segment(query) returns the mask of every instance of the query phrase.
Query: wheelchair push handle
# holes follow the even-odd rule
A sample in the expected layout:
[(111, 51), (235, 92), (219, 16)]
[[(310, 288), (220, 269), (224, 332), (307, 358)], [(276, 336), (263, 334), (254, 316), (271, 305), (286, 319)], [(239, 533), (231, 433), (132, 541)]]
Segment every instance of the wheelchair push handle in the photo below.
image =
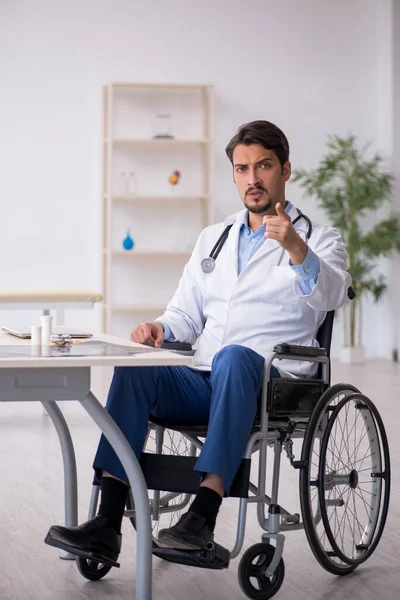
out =
[(327, 352), (325, 348), (314, 347), (298, 345), (294, 345), (287, 343), (280, 343), (274, 347), (273, 351), (278, 354), (293, 355), (299, 355), (312, 357), (327, 356)]

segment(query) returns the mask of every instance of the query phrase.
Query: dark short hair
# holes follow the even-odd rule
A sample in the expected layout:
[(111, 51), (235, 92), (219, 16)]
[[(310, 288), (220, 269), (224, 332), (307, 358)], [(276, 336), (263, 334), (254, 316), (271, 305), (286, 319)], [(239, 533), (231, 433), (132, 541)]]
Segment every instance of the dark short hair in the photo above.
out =
[(282, 167), (289, 159), (290, 150), (288, 141), (282, 130), (274, 124), (268, 121), (262, 120), (257, 120), (240, 126), (234, 137), (231, 139), (226, 148), (226, 154), (233, 165), (233, 154), (235, 147), (239, 144), (249, 145), (258, 144), (267, 149), (274, 151), (278, 158)]

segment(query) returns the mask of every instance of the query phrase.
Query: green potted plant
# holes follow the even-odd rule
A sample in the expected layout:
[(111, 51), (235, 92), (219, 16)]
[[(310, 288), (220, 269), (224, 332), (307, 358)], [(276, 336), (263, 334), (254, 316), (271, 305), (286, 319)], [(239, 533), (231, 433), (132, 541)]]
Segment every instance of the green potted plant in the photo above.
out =
[(308, 171), (301, 169), (295, 172), (293, 179), (300, 184), (308, 195), (316, 197), (321, 207), (326, 211), (333, 226), (341, 232), (349, 257), (349, 271), (352, 277), (352, 286), (356, 295), (353, 300), (347, 302), (344, 311), (344, 345), (341, 355), (342, 360), (349, 362), (362, 362), (364, 358), (362, 339), (362, 309), (364, 297), (369, 293), (377, 302), (387, 290), (387, 283), (383, 274), (377, 274), (377, 260), (382, 257), (389, 257), (396, 249), (400, 251), (400, 218), (394, 215), (379, 219), (380, 208), (391, 199), (394, 176), (383, 169), (383, 157), (378, 152), (369, 158), (366, 153), (367, 147), (359, 149), (354, 134), (346, 137), (329, 136), (327, 144), (328, 151), (322, 158), (317, 168)]

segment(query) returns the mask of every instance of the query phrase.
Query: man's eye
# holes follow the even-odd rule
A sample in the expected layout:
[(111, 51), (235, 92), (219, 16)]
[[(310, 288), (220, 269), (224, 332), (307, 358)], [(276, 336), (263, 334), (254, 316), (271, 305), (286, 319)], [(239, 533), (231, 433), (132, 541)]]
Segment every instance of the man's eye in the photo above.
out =
[(263, 163), (259, 166), (262, 168), (269, 168), (271, 166), (270, 163)]
[(245, 168), (244, 170), (244, 167), (236, 167), (236, 171), (237, 173), (241, 173), (244, 172)]

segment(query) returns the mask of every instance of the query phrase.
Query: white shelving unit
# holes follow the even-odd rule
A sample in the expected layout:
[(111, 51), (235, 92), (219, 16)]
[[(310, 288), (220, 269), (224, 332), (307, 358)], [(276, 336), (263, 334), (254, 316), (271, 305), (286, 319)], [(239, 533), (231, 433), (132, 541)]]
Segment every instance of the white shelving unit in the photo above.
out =
[[(161, 314), (174, 291), (200, 231), (213, 221), (213, 150), (214, 92), (212, 85), (197, 85), (112, 83), (105, 86), (103, 92), (103, 198), (102, 265), (104, 303), (102, 325), (105, 332), (127, 337), (137, 324), (145, 320), (152, 320)], [(155, 136), (160, 133), (157, 115), (170, 115), (169, 138)], [(129, 229), (135, 244), (132, 250), (123, 250), (123, 241)], [(169, 177), (175, 169), (181, 172), (180, 182), (173, 188), (169, 183)]]

